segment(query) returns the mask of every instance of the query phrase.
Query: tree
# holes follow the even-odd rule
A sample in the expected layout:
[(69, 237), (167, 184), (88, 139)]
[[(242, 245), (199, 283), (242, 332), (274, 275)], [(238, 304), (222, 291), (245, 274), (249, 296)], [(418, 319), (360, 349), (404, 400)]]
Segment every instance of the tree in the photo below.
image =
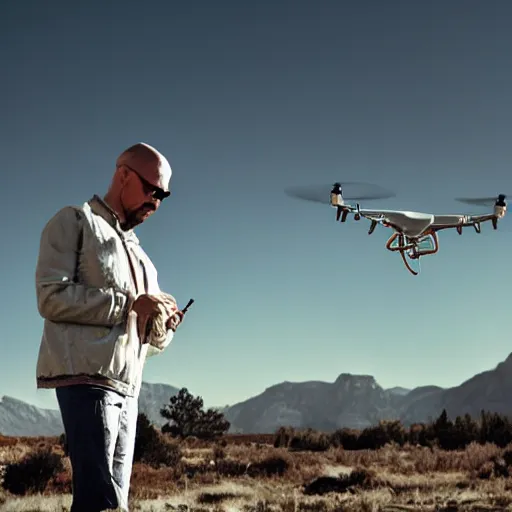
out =
[(457, 432), (454, 424), (448, 417), (446, 409), (443, 409), (442, 413), (433, 425), (433, 431), (439, 447), (446, 450), (453, 450), (458, 448)]
[[(512, 424), (510, 420), (507, 416), (497, 413), (484, 412), (486, 433), (485, 440), (487, 442), (493, 443), (500, 447), (504, 447), (512, 442)], [(483, 431), (484, 426), (482, 426)]]
[(463, 449), (472, 442), (478, 441), (479, 437), (479, 432), (478, 425), (471, 417), (467, 412), (464, 416), (457, 416), (455, 420), (454, 427), (456, 441), (455, 444), (455, 449)]
[(203, 410), (203, 400), (200, 396), (194, 397), (186, 388), (182, 388), (176, 395), (170, 398), (170, 403), (160, 410), (160, 415), (169, 421), (162, 428), (162, 432), (170, 434), (174, 436), (183, 438), (193, 436), (202, 439), (211, 439), (222, 435), (229, 430), (230, 424), (225, 418), (223, 414), (213, 409)]

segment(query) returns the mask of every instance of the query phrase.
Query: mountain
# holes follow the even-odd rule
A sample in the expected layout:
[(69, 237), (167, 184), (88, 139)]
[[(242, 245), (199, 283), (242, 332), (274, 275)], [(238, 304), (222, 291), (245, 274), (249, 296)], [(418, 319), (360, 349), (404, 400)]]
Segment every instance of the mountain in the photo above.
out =
[[(43, 409), (14, 398), (7, 396), (3, 396), (0, 402), (0, 434), (10, 436), (58, 436), (64, 431), (59, 410)], [(152, 384), (144, 382), (141, 387), (139, 402), (139, 412), (146, 414), (152, 423), (162, 427), (164, 421), (159, 412), (161, 408), (169, 402), (170, 397), (178, 393), (178, 388), (164, 384)]]
[(512, 416), (512, 353), (507, 358), (493, 369), (482, 372), (465, 381), (461, 385), (444, 390), (434, 389), (424, 395), (419, 403), (417, 402), (413, 410), (409, 408), (407, 415), (416, 420), (424, 421), (428, 414), (432, 415), (433, 411), (441, 411), (445, 408), (449, 417), (454, 417), (468, 413), (474, 417), (478, 417), (483, 409), (498, 413)]
[[(217, 407), (231, 423), (230, 432), (251, 433), (273, 433), (281, 426), (292, 426), (298, 428), (311, 428), (328, 431), (344, 427), (360, 429), (376, 424), (380, 419), (399, 419), (406, 426), (416, 422), (428, 422), (438, 417), (444, 408), (450, 418), (467, 413), (474, 417), (478, 417), (482, 409), (512, 416), (512, 353), (493, 369), (482, 372), (456, 386), (446, 389), (435, 385), (418, 387), (410, 390), (398, 387), (383, 389), (372, 376), (341, 373), (334, 382), (313, 381), (299, 382), (285, 382), (271, 386), (258, 395), (231, 406)], [(3, 397), (0, 403), (0, 433), (6, 435), (26, 436), (45, 435), (60, 435), (63, 431), (59, 411), (42, 409), (10, 397)], [(147, 415), (151, 422), (159, 426), (164, 425), (159, 410), (178, 392), (178, 388), (163, 384), (144, 383), (142, 387), (138, 409)]]
[(422, 386), (412, 390), (397, 403), (397, 417), (401, 420), (403, 424), (408, 425), (415, 422), (429, 422), (439, 416), (442, 409), (442, 400), (443, 394), (446, 390), (437, 386)]
[(3, 396), (0, 402), (0, 434), (11, 436), (45, 436), (60, 435), (63, 431), (60, 411), (39, 408), (8, 396)]
[(266, 389), (261, 394), (231, 406), (225, 413), (233, 432), (248, 433), (271, 433), (281, 426), (292, 426), (298, 428), (315, 428), (326, 431), (344, 427), (360, 429), (386, 419), (398, 419), (406, 426), (416, 422), (429, 422), (437, 418), (445, 408), (450, 418), (467, 413), (476, 418), (483, 409), (512, 416), (512, 353), (493, 369), (480, 373), (458, 385), (447, 389), (432, 385), (412, 389), (394, 388), (384, 390), (371, 376), (342, 374), (332, 383), (318, 381), (298, 383), (283, 382)]
[(225, 416), (232, 424), (232, 431), (251, 433), (271, 433), (281, 426), (289, 425), (298, 428), (312, 428), (322, 430), (331, 430), (345, 426), (353, 428), (364, 428), (375, 423), (380, 419), (395, 417), (397, 397), (381, 388), (372, 376), (359, 376), (343, 373), (332, 383), (313, 381), (298, 383), (285, 382), (266, 389), (262, 394), (232, 406), (226, 411)]
[(144, 413), (152, 423), (160, 427), (167, 421), (160, 415), (160, 410), (169, 403), (170, 398), (178, 393), (179, 389), (173, 386), (162, 384), (156, 384), (143, 382), (141, 388), (139, 400), (139, 413)]
[(386, 390), (389, 394), (393, 395), (404, 396), (408, 394), (408, 393), (412, 390), (401, 387), (396, 387), (390, 388)]

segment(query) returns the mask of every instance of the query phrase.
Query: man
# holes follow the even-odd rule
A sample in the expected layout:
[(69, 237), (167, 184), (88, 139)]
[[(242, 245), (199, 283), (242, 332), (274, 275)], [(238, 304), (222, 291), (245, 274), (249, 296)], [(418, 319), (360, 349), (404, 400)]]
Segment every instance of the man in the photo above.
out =
[(96, 195), (80, 207), (70, 206), (62, 208), (49, 220), (42, 233), (36, 271), (36, 289), (38, 309), (45, 322), (37, 366), (37, 388), (55, 388), (62, 416), (73, 474), (73, 501), (71, 512), (96, 512), (112, 509), (128, 510), (128, 495), (132, 466), (138, 410), (138, 399), (146, 355), (161, 353), (170, 343), (183, 316), (173, 297), (160, 291), (155, 267), (140, 246), (132, 228), (142, 223), (160, 207), (162, 200), (170, 196), (169, 185), (172, 172), (167, 159), (154, 148), (142, 142), (127, 149), (117, 158), (115, 171), (108, 193), (102, 199)]

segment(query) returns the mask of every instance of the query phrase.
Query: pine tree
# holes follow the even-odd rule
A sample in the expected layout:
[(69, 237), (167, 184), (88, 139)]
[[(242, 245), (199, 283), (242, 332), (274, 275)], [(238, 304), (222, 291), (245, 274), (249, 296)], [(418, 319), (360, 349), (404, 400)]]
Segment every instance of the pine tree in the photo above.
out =
[(168, 433), (174, 436), (183, 438), (192, 436), (204, 439), (210, 439), (221, 436), (229, 430), (230, 424), (225, 418), (223, 414), (213, 409), (203, 410), (203, 400), (200, 396), (194, 397), (186, 388), (182, 388), (176, 395), (170, 398), (170, 403), (160, 410), (160, 415), (169, 421), (162, 428), (162, 432)]

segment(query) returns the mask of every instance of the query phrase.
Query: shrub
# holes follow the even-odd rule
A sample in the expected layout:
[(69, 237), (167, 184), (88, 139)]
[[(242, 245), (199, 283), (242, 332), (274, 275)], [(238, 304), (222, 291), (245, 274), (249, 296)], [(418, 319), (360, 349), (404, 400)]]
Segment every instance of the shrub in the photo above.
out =
[(16, 445), (18, 442), (17, 438), (15, 437), (8, 436), (4, 436), (0, 434), (0, 447), (8, 447)]
[(213, 457), (214, 461), (216, 461), (227, 458), (226, 457), (226, 453), (224, 447), (220, 445), (216, 445), (213, 450)]
[(246, 497), (244, 496), (246, 495), (229, 492), (209, 493), (211, 492), (203, 492), (198, 495), (197, 499), (197, 503), (202, 504), (214, 505), (219, 504), (225, 501), (237, 499)]
[[(288, 471), (291, 466), (291, 462), (287, 458), (280, 456), (270, 456), (262, 460), (255, 462), (251, 462), (247, 463), (242, 461), (229, 459), (217, 459), (215, 466), (216, 474), (226, 477), (239, 477), (245, 475), (254, 478), (258, 478), (278, 476), (282, 476)], [(203, 471), (207, 471), (207, 467), (204, 467)], [(199, 469), (196, 467), (196, 471)]]
[(446, 410), (443, 410), (437, 419), (427, 424), (421, 423), (413, 423), (407, 430), (399, 420), (389, 421), (381, 421), (376, 425), (366, 428), (361, 431), (345, 428), (339, 429), (327, 434), (310, 429), (299, 431), (289, 427), (282, 427), (278, 429), (274, 437), (274, 447), (284, 447), (296, 450), (323, 451), (331, 447), (342, 448), (346, 450), (375, 450), (390, 444), (396, 444), (401, 447), (407, 444), (424, 446), (431, 449), (438, 448), (448, 451), (463, 450), (473, 443), (490, 444), (503, 448), (512, 443), (512, 422), (508, 417), (501, 414), (482, 411), (478, 422), (468, 414), (456, 417), (454, 421), (450, 420)]
[(176, 467), (180, 462), (182, 455), (181, 449), (178, 444), (171, 442), (162, 435), (150, 422), (145, 414), (139, 414), (137, 423), (137, 427), (134, 456), (134, 462), (141, 462), (150, 466), (158, 468), (162, 465)]
[(359, 449), (369, 449), (374, 450), (382, 447), (391, 441), (390, 440), (385, 429), (381, 425), (377, 425), (379, 426), (365, 428), (361, 433), (358, 439), (358, 443), (357, 444)]
[(249, 465), (247, 469), (248, 475), (252, 477), (261, 477), (282, 476), (289, 470), (291, 463), (286, 459), (279, 456), (271, 456), (263, 460)]
[(340, 447), (346, 450), (354, 450), (358, 449), (359, 432), (348, 428), (344, 428), (335, 431), (331, 434), (330, 438), (332, 446), (336, 447)]
[(58, 444), (62, 449), (64, 453), (65, 456), (69, 456), (69, 453), (67, 439), (65, 433), (63, 433), (59, 436), (58, 440)]
[[(238, 477), (246, 474), (248, 466), (248, 464), (237, 460), (227, 459), (227, 458), (216, 461), (215, 468), (217, 473), (225, 477)], [(201, 468), (204, 471), (208, 471), (208, 466), (205, 465), (204, 468)], [(199, 471), (201, 466), (197, 466), (194, 470)], [(192, 469), (191, 467), (186, 469)]]
[(345, 493), (349, 488), (371, 489), (379, 486), (378, 480), (374, 471), (371, 471), (364, 468), (356, 468), (348, 474), (343, 474), (338, 477), (324, 476), (319, 477), (304, 486), (304, 495), (322, 495), (335, 492)]
[(32, 452), (19, 462), (10, 464), (5, 468), (4, 479), (2, 484), (4, 489), (13, 494), (20, 495), (31, 493), (42, 493), (46, 488), (52, 479), (65, 470), (61, 455), (55, 453), (48, 449)]
[(292, 434), (287, 445), (289, 449), (297, 451), (313, 451), (317, 452), (322, 451), (326, 451), (330, 446), (330, 436), (322, 432), (317, 432), (312, 429), (307, 429), (304, 431), (297, 431)]
[(273, 444), (276, 449), (282, 447), (284, 448), (288, 448), (291, 440), (294, 435), (294, 429), (290, 427), (280, 427), (277, 431), (275, 435), (274, 443)]

